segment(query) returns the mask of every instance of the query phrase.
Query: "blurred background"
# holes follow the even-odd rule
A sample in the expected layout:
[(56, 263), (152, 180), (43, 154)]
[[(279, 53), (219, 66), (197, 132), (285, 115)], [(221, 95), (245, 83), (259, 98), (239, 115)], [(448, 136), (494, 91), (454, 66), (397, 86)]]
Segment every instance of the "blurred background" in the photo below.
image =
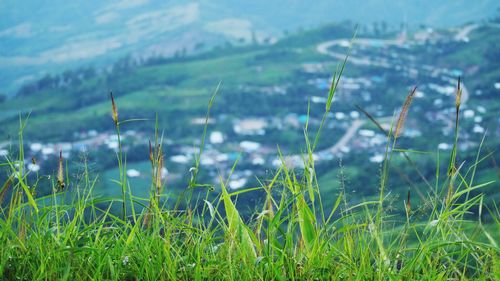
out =
[[(385, 134), (364, 115), (366, 110), (386, 129), (411, 88), (418, 86), (399, 146), (412, 151), (409, 162), (402, 154), (396, 157), (390, 186), (395, 200), (411, 187), (422, 197), (435, 187), (435, 169), (447, 169), (437, 158), (448, 159), (454, 140), (455, 94), (458, 77), (462, 77), (462, 98), (459, 161), (473, 162), (483, 139), (481, 168), (477, 179), (498, 179), (500, 171), (497, 165), (500, 130), (500, 5), (498, 1), (433, 0), (405, 1), (376, 0), (332, 1), (281, 0), (271, 1), (158, 1), (138, 0), (104, 1), (19, 0), (0, 2), (0, 157), (16, 156), (20, 117), (29, 119), (24, 132), (26, 167), (32, 174), (53, 175), (57, 169), (59, 152), (63, 152), (71, 179), (77, 184), (85, 162), (94, 176), (99, 174), (97, 193), (116, 196), (121, 189), (110, 180), (118, 178), (116, 159), (117, 141), (111, 116), (109, 91), (114, 93), (121, 119), (148, 119), (125, 124), (122, 128), (132, 193), (147, 196), (151, 182), (148, 141), (154, 138), (155, 118), (163, 138), (166, 163), (163, 173), (168, 191), (174, 192), (185, 189), (201, 142), (208, 102), (219, 82), (222, 86), (211, 110), (205, 150), (201, 158), (200, 181), (217, 187), (218, 176), (227, 177), (235, 160), (240, 160), (228, 183), (231, 189), (258, 186), (261, 179), (269, 179), (279, 164), (277, 146), (281, 149), (289, 166), (300, 168), (303, 162), (305, 124), (313, 137), (321, 121), (333, 73), (338, 70), (350, 49), (350, 54), (319, 144), (314, 154), (320, 185), (327, 198), (334, 198), (343, 184), (354, 201), (377, 194), (378, 176), (385, 149)], [(500, 193), (493, 188), (485, 190), (490, 201), (498, 200)], [(258, 197), (244, 199), (251, 206)], [(8, 178), (9, 171), (2, 171), (0, 179)], [(48, 180), (43, 194), (52, 191)]]

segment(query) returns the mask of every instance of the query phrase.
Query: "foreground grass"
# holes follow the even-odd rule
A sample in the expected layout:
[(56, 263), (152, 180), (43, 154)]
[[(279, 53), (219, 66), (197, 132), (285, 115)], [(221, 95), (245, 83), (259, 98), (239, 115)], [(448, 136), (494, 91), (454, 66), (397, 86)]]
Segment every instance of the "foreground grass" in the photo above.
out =
[[(162, 177), (163, 157), (161, 137), (157, 133), (150, 147), (150, 160), (153, 173), (149, 199), (133, 195), (126, 174), (126, 160), (120, 148), (117, 155), (120, 174), (116, 182), (121, 190), (121, 198), (95, 198), (92, 194), (97, 178), (92, 178), (86, 168), (73, 183), (65, 176), (62, 156), (56, 178), (34, 177), (25, 169), (22, 132), (27, 122), (21, 121), (18, 159), (9, 158), (3, 165), (12, 175), (0, 191), (0, 202), (6, 201), (0, 209), (0, 278), (8, 280), (294, 280), (493, 280), (500, 278), (500, 251), (496, 234), (500, 229), (500, 214), (494, 202), (487, 208), (483, 203), (484, 197), (479, 191), (493, 182), (475, 182), (476, 166), (486, 158), (479, 150), (475, 163), (457, 165), (458, 112), (456, 122), (456, 142), (449, 161), (448, 174), (436, 176), (436, 189), (428, 190), (426, 199), (421, 206), (413, 206), (410, 190), (402, 203), (404, 213), (391, 212), (386, 192), (391, 161), (414, 91), (410, 93), (387, 139), (386, 157), (382, 166), (378, 199), (355, 205), (350, 204), (342, 188), (336, 198), (328, 198), (332, 205), (324, 206), (314, 167), (313, 154), (334, 95), (340, 76), (334, 76), (326, 107), (325, 117), (317, 133), (311, 138), (306, 127), (304, 131), (306, 143), (302, 169), (291, 169), (284, 161), (270, 179), (261, 182), (261, 186), (231, 193), (226, 188), (227, 179), (221, 177), (218, 196), (212, 200), (213, 186), (198, 183), (199, 156), (203, 153), (205, 130), (190, 182), (181, 196), (175, 197), (163, 191), (164, 182)], [(265, 194), (258, 211), (249, 218), (243, 218), (236, 207), (235, 201), (242, 193)], [(42, 197), (35, 196), (39, 183), (52, 181), (53, 194)], [(126, 121), (119, 121), (117, 106), (112, 98), (113, 119), (119, 136), (121, 127)], [(484, 226), (481, 219), (486, 213), (494, 222)], [(457, 88), (457, 113), (460, 107), (460, 88)], [(116, 205), (122, 210), (118, 213), (109, 212)], [(399, 148), (398, 153), (410, 153)], [(213, 97), (207, 115), (208, 119)]]

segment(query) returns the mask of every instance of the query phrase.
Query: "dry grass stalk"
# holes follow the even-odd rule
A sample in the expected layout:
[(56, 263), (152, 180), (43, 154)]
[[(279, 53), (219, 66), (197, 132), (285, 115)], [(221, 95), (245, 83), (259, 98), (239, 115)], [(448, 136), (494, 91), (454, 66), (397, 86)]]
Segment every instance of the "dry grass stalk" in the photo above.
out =
[(404, 125), (408, 112), (410, 106), (417, 88), (418, 87), (414, 87), (407, 96), (400, 113), (398, 118), (396, 127), (394, 135), (395, 137), (399, 137), (403, 130)]
[(2, 187), (2, 189), (0, 191), (0, 204), (2, 203), (4, 199), (7, 192), (7, 191), (11, 185), (14, 177), (14, 175), (11, 175), (7, 180)]
[(148, 208), (145, 213), (142, 222), (142, 226), (145, 228), (150, 228), (152, 225), (153, 218), (153, 214), (151, 200), (150, 201)]
[(270, 194), (267, 199), (267, 205), (268, 217), (270, 218), (274, 218), (274, 212), (272, 200)]
[(193, 212), (191, 208), (188, 208), (187, 211), (187, 215), (186, 220), (187, 218), (188, 225), (191, 225), (193, 220)]
[(458, 133), (459, 115), (461, 103), (461, 98), (462, 94), (461, 83), (460, 76), (458, 79), (458, 83), (457, 87), (455, 103), (456, 109), (456, 114), (455, 119), (456, 117), (455, 124), (455, 131), (456, 135)]
[(159, 196), (160, 195), (163, 183), (162, 182), (162, 174), (164, 158), (162, 153), (161, 148), (160, 148), (158, 152), (158, 160), (156, 174), (156, 180), (157, 196)]
[(445, 201), (445, 205), (448, 206), (450, 205), (452, 197), (454, 192), (453, 181), (450, 181), (448, 188), (447, 195)]
[(26, 236), (26, 227), (24, 223), (20, 223), (18, 232), (18, 236), (19, 240), (24, 241)]
[(383, 128), (381, 124), (369, 113), (364, 109), (358, 105), (355, 105), (355, 107), (365, 115), (373, 124), (377, 126), (378, 129), (386, 135), (388, 135), (387, 131)]
[(455, 167), (456, 165), (456, 152), (458, 139), (459, 121), (459, 117), (461, 102), (462, 91), (461, 86), (461, 80), (459, 76), (458, 81), (456, 95), (455, 104), (456, 108), (455, 121), (455, 141), (450, 160), (450, 166), (449, 164), (448, 174), (449, 176), (453, 175), (456, 169)]
[(60, 190), (64, 189), (65, 185), (64, 178), (64, 170), (63, 163), (62, 150), (60, 150), (59, 161), (57, 177), (57, 180), (58, 186)]
[(144, 227), (151, 227), (151, 222), (153, 218), (153, 214), (152, 210), (154, 206), (158, 207), (163, 185), (162, 178), (162, 173), (164, 162), (164, 155), (163, 157), (161, 146), (159, 145), (154, 149), (152, 144), (149, 139), (149, 159), (151, 163), (152, 169), (152, 174), (153, 174), (152, 178), (155, 190), (155, 192), (150, 199), (149, 206), (148, 210), (144, 217), (143, 222)]
[(455, 102), (457, 111), (458, 113), (461, 103), (462, 90), (461, 87), (461, 80), (459, 76), (458, 81), (457, 90), (456, 94), (456, 98)]

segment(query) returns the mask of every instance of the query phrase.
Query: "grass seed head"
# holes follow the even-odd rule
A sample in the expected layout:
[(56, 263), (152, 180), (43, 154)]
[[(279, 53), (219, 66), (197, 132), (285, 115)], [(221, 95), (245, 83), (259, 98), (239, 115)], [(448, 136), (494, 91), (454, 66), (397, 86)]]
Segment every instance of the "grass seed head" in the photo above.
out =
[(19, 240), (24, 241), (26, 236), (26, 228), (24, 224), (25, 223), (21, 223), (19, 226), (18, 235)]
[(455, 106), (456, 104), (457, 112), (460, 107), (461, 103), (462, 90), (461, 87), (461, 80), (459, 76), (458, 81), (456, 95)]
[(406, 211), (408, 215), (411, 211), (411, 194), (409, 189), (407, 195), (406, 210)]
[(164, 158), (162, 153), (161, 148), (159, 148), (158, 153), (158, 158), (156, 174), (156, 183), (157, 193), (158, 195), (161, 193), (162, 183), (162, 176), (163, 164)]
[(4, 199), (7, 192), (7, 191), (11, 185), (14, 177), (14, 175), (11, 175), (7, 180), (2, 187), (2, 189), (0, 191), (0, 204), (2, 203)]
[(403, 130), (404, 125), (408, 112), (410, 106), (417, 88), (418, 87), (414, 87), (407, 96), (400, 113), (398, 118), (396, 127), (394, 135), (395, 137), (399, 137)]
[(64, 172), (63, 163), (62, 150), (60, 150), (59, 161), (57, 177), (57, 181), (58, 185), (61, 190), (65, 187), (64, 178)]
[(110, 96), (112, 104), (112, 117), (116, 127), (117, 124), (118, 126), (118, 114), (117, 107), (115, 102), (114, 97), (112, 92), (110, 92)]
[(154, 164), (154, 159), (153, 150), (151, 142), (151, 140), (149, 140), (149, 157), (150, 161), (152, 164), (153, 166)]

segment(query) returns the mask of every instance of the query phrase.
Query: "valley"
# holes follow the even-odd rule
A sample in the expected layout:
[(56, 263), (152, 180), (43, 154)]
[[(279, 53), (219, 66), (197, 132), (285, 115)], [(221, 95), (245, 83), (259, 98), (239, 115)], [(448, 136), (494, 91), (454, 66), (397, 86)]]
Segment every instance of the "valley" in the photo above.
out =
[[(493, 149), (497, 144), (496, 139), (500, 134), (498, 115), (492, 114), (499, 106), (493, 97), (500, 91), (495, 84), (484, 90), (477, 89), (481, 70), (471, 70), (464, 59), (455, 68), (453, 60), (441, 62), (432, 58), (443, 56), (438, 50), (453, 47), (454, 52), (444, 55), (446, 57), (474, 48), (486, 48), (488, 43), (481, 40), (485, 36), (498, 36), (498, 29), (491, 24), (467, 26), (454, 32), (427, 29), (411, 34), (390, 34), (387, 39), (338, 37), (355, 30), (350, 25), (330, 25), (285, 39), (298, 47), (284, 47), (280, 43), (216, 49), (207, 54), (167, 59), (152, 59), (141, 64), (127, 58), (115, 63), (110, 70), (79, 69), (56, 76), (50, 76), (22, 88), (18, 96), (0, 105), (2, 127), (0, 132), (6, 139), (17, 134), (19, 113), (23, 119), (31, 112), (24, 135), (27, 140), (27, 158), (37, 158), (36, 171), (53, 174), (58, 153), (62, 149), (64, 157), (74, 162), (83, 157), (93, 164), (96, 172), (114, 169), (113, 151), (118, 147), (110, 116), (109, 91), (115, 92), (121, 119), (140, 119), (125, 125), (124, 143), (130, 167), (139, 166), (129, 170), (130, 177), (139, 180), (135, 190), (146, 190), (151, 178), (151, 172), (143, 162), (147, 160), (148, 140), (152, 139), (156, 117), (164, 139), (166, 158), (165, 178), (170, 188), (181, 190), (190, 177), (189, 170), (194, 164), (204, 125), (208, 101), (220, 80), (221, 87), (211, 110), (204, 154), (200, 157), (203, 180), (217, 187), (218, 177), (231, 175), (230, 188), (237, 189), (258, 184), (257, 179), (280, 165), (278, 146), (290, 167), (303, 167), (302, 145), (306, 123), (311, 139), (320, 124), (333, 71), (339, 69), (350, 49), (350, 54), (314, 157), (324, 172), (320, 176), (326, 180), (337, 174), (340, 158), (352, 177), (354, 191), (366, 197), (376, 192), (376, 181), (356, 178), (357, 168), (376, 173), (385, 149), (385, 136), (357, 107), (363, 108), (377, 119), (387, 131), (408, 90), (417, 85), (416, 99), (409, 115), (400, 148), (432, 154), (446, 154), (452, 147), (454, 95), (458, 77), (462, 77), (462, 110), (461, 151), (473, 154), (487, 130), (486, 144)], [(403, 175), (394, 185), (417, 187), (424, 184), (421, 179), (408, 179), (403, 171), (398, 172)], [(110, 179), (102, 178), (99, 185), (107, 193), (116, 188)], [(427, 165), (429, 160), (416, 153), (416, 165)], [(11, 142), (7, 141), (0, 148), (0, 153), (7, 156)], [(329, 192), (335, 192), (336, 181), (329, 183)], [(332, 34), (333, 38), (317, 37), (317, 33)], [(237, 159), (239, 163), (231, 174), (233, 164)], [(26, 104), (38, 105), (31, 109)], [(360, 189), (355, 186), (373, 187)]]

